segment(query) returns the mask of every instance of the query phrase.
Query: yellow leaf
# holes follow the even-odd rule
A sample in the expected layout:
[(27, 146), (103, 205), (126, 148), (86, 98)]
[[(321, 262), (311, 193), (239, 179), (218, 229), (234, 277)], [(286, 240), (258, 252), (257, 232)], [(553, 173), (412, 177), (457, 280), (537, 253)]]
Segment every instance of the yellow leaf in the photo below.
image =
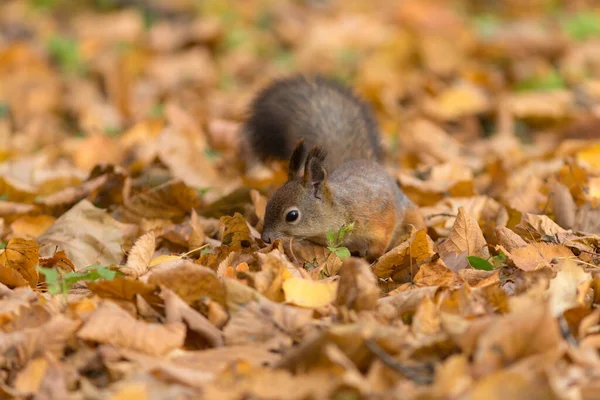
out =
[(39, 247), (35, 241), (18, 238), (13, 238), (8, 243), (4, 252), (0, 254), (0, 265), (14, 270), (20, 274), (24, 278), (25, 278), (31, 287), (35, 287), (39, 279), (39, 275), (36, 267), (39, 261)]
[(316, 308), (324, 306), (332, 302), (335, 298), (338, 286), (338, 282), (328, 281), (312, 281), (295, 277), (293, 277), (283, 282), (283, 289), (286, 301), (289, 303), (308, 308)]
[(14, 237), (31, 238), (37, 238), (53, 224), (56, 218), (46, 215), (38, 215), (36, 216), (23, 216), (15, 220), (11, 225), (12, 233)]
[(15, 380), (15, 388), (22, 392), (31, 393), (39, 392), (38, 391), (48, 368), (48, 363), (46, 359), (42, 358), (36, 358), (29, 363), (17, 376)]
[(583, 163), (590, 167), (591, 169), (600, 170), (600, 141), (594, 145), (588, 148), (577, 153), (577, 157), (578, 161)]
[(168, 262), (170, 261), (182, 259), (180, 255), (161, 255), (152, 259), (149, 263), (148, 267), (153, 267), (162, 263)]

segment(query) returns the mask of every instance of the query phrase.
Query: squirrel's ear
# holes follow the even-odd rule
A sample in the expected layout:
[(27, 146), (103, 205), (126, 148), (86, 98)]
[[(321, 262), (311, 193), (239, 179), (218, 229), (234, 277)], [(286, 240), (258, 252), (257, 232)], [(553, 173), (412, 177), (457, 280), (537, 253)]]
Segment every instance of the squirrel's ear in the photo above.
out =
[(290, 158), (288, 169), (288, 180), (292, 180), (302, 177), (303, 171), (307, 150), (304, 144), (304, 139), (301, 139), (297, 144)]
[(328, 174), (324, 164), (326, 153), (321, 147), (315, 147), (309, 153), (306, 160), (304, 176), (304, 182), (305, 186), (310, 185), (314, 187), (314, 191), (315, 197), (322, 199), (323, 192), (326, 188)]

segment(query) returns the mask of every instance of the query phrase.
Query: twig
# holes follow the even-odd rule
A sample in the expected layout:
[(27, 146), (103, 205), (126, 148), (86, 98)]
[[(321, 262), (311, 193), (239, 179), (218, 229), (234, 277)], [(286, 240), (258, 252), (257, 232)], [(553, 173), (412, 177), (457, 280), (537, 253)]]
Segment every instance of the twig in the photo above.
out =
[(433, 369), (431, 365), (426, 364), (416, 367), (409, 367), (404, 365), (395, 359), (385, 351), (371, 339), (367, 339), (365, 342), (370, 351), (382, 361), (387, 366), (393, 370), (401, 374), (407, 378), (420, 385), (424, 385), (432, 383), (433, 379), (432, 377)]
[(453, 214), (447, 213), (435, 213), (437, 214), (432, 214), (425, 217), (427, 220), (431, 219), (435, 217), (443, 216), (444, 217), (451, 217), (455, 218), (458, 216)]

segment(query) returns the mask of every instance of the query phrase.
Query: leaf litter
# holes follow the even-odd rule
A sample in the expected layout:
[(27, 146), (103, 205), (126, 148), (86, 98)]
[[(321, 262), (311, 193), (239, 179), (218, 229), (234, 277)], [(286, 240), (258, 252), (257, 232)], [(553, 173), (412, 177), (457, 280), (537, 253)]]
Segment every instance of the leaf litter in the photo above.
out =
[[(8, 398), (210, 399), (519, 398), (593, 399), (600, 388), (600, 138), (598, 131), (600, 16), (589, 2), (480, 2), (476, 5), (449, 1), (357, 2), (222, 2), (168, 1), (136, 2), (6, 0), (0, 7), (0, 396)], [(240, 132), (252, 95), (272, 79), (301, 71), (322, 73), (351, 85), (374, 106), (380, 125), (389, 171), (415, 204), (427, 228), (409, 232), (400, 244), (371, 264), (350, 255), (341, 238), (352, 233), (352, 225), (328, 234), (327, 247), (300, 240), (277, 240), (267, 245), (260, 240), (267, 198), (284, 179), (285, 165), (274, 163), (243, 168), (247, 158)]]

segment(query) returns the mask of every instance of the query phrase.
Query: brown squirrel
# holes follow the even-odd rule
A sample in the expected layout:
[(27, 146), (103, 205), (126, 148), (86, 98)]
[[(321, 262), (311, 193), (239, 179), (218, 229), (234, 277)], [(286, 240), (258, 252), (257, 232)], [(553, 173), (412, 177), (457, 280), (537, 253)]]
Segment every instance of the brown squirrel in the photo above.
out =
[(251, 115), (244, 127), (245, 138), (258, 158), (289, 158), (288, 178), (286, 183), (274, 192), (267, 204), (262, 238), (266, 243), (281, 237), (296, 237), (323, 245), (327, 244), (326, 236), (329, 231), (337, 231), (343, 226), (355, 223), (344, 244), (351, 252), (372, 260), (380, 256), (395, 245), (409, 223), (422, 226), (422, 220), (409, 200), (380, 163), (383, 159), (377, 123), (369, 106), (349, 89), (322, 76), (312, 77), (294, 77), (276, 81), (258, 94), (251, 106)]

